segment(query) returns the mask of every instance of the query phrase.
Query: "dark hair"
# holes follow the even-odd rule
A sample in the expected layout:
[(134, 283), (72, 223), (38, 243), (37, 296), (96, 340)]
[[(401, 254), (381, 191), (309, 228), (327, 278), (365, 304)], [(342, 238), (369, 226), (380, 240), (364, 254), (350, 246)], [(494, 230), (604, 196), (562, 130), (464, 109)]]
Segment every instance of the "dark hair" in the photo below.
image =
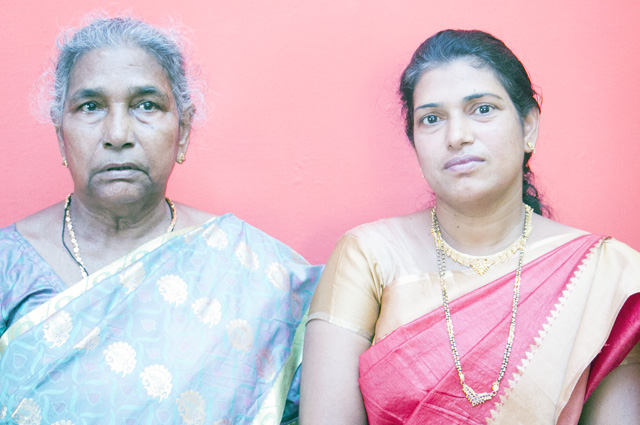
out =
[[(537, 99), (538, 95), (533, 88), (528, 74), (523, 65), (508, 47), (500, 40), (485, 32), (477, 30), (444, 30), (435, 34), (422, 43), (414, 53), (409, 64), (402, 74), (399, 88), (405, 117), (405, 133), (414, 146), (413, 124), (413, 93), (420, 77), (425, 71), (461, 58), (470, 57), (478, 61), (480, 66), (488, 67), (506, 90), (517, 111), (522, 122), (533, 107), (541, 110)], [(522, 194), (523, 202), (532, 207), (536, 213), (549, 215), (549, 209), (542, 203), (540, 194), (534, 185), (534, 176), (528, 164), (532, 154), (525, 152), (523, 163), (523, 185)]]

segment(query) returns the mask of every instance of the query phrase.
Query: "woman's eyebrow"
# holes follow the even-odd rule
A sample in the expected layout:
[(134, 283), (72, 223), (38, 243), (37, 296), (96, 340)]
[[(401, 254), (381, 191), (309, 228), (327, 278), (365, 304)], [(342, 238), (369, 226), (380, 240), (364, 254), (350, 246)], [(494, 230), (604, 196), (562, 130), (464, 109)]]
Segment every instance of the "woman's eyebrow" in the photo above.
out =
[(418, 106), (414, 109), (414, 113), (420, 109), (431, 108), (436, 108), (442, 106), (442, 103), (429, 103)]
[(130, 96), (135, 97), (149, 95), (155, 96), (160, 98), (165, 101), (168, 100), (168, 96), (161, 90), (156, 87), (151, 85), (152, 86), (147, 86), (133, 87), (129, 90)]
[[(496, 98), (502, 100), (502, 97), (492, 93), (478, 93), (466, 96), (463, 99), (464, 102), (468, 102), (472, 100), (488, 96)], [(416, 107), (414, 110), (414, 113), (420, 109), (431, 108), (436, 108), (442, 106), (442, 103), (428, 103)]]
[(494, 97), (499, 99), (501, 100), (503, 99), (499, 96), (492, 93), (478, 93), (467, 96), (463, 98), (463, 101), (466, 102), (476, 99), (488, 96), (490, 97)]
[(70, 100), (75, 101), (86, 98), (92, 98), (99, 97), (104, 95), (104, 90), (100, 88), (94, 89), (84, 88), (86, 89), (81, 89), (75, 92), (70, 98)]

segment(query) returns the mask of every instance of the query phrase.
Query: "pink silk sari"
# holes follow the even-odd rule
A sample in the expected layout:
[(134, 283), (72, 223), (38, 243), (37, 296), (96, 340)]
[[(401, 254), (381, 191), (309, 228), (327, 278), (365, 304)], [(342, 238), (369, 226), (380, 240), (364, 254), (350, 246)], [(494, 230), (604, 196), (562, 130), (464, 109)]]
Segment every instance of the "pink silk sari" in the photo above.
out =
[[(583, 324), (575, 318), (575, 307), (563, 308), (566, 303), (577, 303), (588, 284), (581, 274), (591, 255), (601, 244), (603, 237), (585, 234), (524, 265), (514, 341), (508, 366), (497, 395), (483, 404), (474, 407), (465, 397), (454, 365), (442, 308), (437, 309), (399, 328), (367, 350), (360, 358), (360, 384), (370, 424), (488, 424), (500, 417), (502, 406), (512, 397), (520, 404), (516, 409), (522, 416), (519, 421), (511, 417), (505, 423), (553, 423), (559, 413), (555, 407), (568, 385), (573, 388), (578, 377), (568, 365), (576, 348), (572, 347)], [(466, 383), (477, 392), (489, 392), (498, 375), (508, 335), (515, 271), (450, 302), (452, 321)], [(601, 354), (593, 360), (586, 396), (590, 394), (601, 379), (618, 364), (637, 342), (640, 335), (640, 298), (632, 295), (622, 309)], [(573, 373), (550, 391), (529, 382), (563, 374), (570, 369)], [(566, 321), (578, 323), (568, 327)]]

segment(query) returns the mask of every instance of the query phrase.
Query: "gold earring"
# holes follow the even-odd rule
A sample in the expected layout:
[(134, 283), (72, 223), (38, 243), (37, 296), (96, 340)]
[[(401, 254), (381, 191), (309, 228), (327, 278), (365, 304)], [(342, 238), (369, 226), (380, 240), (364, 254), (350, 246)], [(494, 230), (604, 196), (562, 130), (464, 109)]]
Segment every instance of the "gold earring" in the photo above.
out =
[(66, 168), (68, 168), (68, 164), (66, 160), (67, 159), (63, 157), (62, 161), (62, 165)]
[(181, 154), (178, 154), (176, 161), (178, 164), (182, 164), (186, 159), (186, 157), (183, 153), (179, 153)]
[(530, 153), (533, 154), (535, 153), (535, 144), (532, 144), (531, 141), (527, 141), (527, 147), (530, 149)]

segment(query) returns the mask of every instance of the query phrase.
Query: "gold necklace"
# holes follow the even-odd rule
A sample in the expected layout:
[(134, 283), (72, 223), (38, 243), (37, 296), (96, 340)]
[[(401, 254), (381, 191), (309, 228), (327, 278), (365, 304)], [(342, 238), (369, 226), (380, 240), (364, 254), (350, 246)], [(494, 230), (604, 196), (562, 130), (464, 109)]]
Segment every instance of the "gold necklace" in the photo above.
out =
[(524, 226), (525, 230), (521, 236), (511, 245), (504, 250), (490, 256), (485, 257), (481, 256), (474, 256), (462, 253), (453, 248), (444, 240), (440, 234), (433, 236), (439, 238), (436, 242), (442, 244), (445, 255), (463, 266), (470, 267), (481, 276), (492, 267), (508, 260), (518, 251), (522, 249), (531, 231), (531, 226), (530, 224), (533, 210), (529, 206), (525, 204), (525, 222)]
[[(65, 200), (64, 213), (64, 219), (62, 231), (62, 243), (79, 267), (83, 278), (88, 276), (87, 270), (80, 255), (79, 245), (75, 235), (70, 213), (71, 193), (70, 193)], [(168, 198), (164, 198), (170, 208), (171, 220), (166, 233), (169, 233), (173, 231), (177, 220), (177, 215), (174, 203)], [(64, 234), (65, 224), (68, 231), (73, 249), (73, 252), (70, 251), (64, 240)]]
[(448, 335), (454, 361), (463, 391), (468, 401), (474, 406), (481, 404), (489, 400), (496, 395), (499, 390), (499, 386), (507, 367), (515, 334), (515, 325), (521, 280), (521, 273), (527, 240), (531, 232), (531, 220), (532, 208), (525, 204), (525, 221), (523, 227), (522, 242), (519, 247), (520, 253), (516, 272), (510, 324), (508, 338), (501, 366), (498, 377), (491, 387), (491, 392), (478, 393), (465, 383), (464, 376), (461, 367), (450, 314), (448, 293), (446, 287), (445, 276), (446, 270), (444, 245), (434, 207), (431, 212), (432, 220), (431, 231), (434, 237), (437, 256), (438, 267), (443, 303)]

